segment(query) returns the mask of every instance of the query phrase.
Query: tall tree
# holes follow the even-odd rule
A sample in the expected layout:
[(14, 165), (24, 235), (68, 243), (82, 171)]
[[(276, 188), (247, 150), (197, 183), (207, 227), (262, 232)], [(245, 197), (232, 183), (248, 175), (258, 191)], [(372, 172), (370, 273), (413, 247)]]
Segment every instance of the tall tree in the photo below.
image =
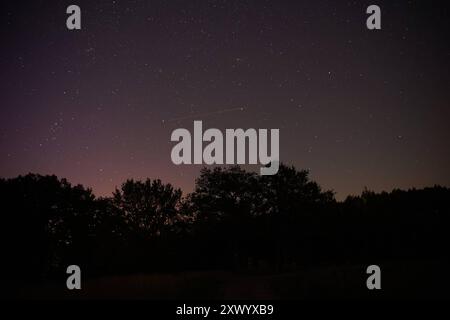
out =
[(132, 228), (148, 236), (159, 236), (165, 227), (171, 224), (176, 216), (179, 208), (182, 194), (181, 190), (173, 188), (171, 184), (163, 184), (160, 179), (156, 180), (135, 181), (131, 179), (122, 184), (121, 189), (116, 189), (113, 195), (113, 204), (123, 215), (125, 222)]

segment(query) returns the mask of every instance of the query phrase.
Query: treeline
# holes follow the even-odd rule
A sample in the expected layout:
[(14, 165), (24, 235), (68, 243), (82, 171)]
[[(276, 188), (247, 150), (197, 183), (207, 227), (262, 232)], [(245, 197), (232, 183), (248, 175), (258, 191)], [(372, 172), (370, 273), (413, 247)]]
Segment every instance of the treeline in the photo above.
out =
[(417, 190), (374, 193), (366, 190), (360, 196), (349, 197), (343, 202), (336, 202), (333, 192), (322, 190), (317, 183), (309, 179), (308, 172), (282, 165), (275, 176), (261, 176), (238, 167), (203, 169), (197, 180), (194, 192), (184, 197), (181, 191), (159, 180), (127, 181), (108, 198), (96, 198), (91, 190), (79, 185), (73, 186), (67, 181), (56, 177), (30, 174), (12, 179), (0, 179), (2, 252), (2, 262), (7, 271), (7, 280), (19, 284), (65, 277), (66, 266), (73, 264), (79, 265), (85, 276), (101, 276), (110, 274), (222, 269), (250, 272), (281, 272), (319, 265), (370, 264), (374, 261), (448, 259), (450, 189), (438, 186)]

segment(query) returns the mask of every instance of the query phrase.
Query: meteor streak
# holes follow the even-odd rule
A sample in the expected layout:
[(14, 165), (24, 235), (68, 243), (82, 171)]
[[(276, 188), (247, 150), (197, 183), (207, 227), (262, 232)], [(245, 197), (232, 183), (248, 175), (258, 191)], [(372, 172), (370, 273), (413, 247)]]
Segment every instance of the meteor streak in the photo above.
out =
[(222, 109), (221, 110), (203, 113), (200, 113), (186, 116), (178, 117), (166, 120), (162, 119), (162, 123), (166, 123), (184, 120), (209, 116), (218, 114), (222, 114), (237, 111), (244, 111), (246, 107), (238, 107), (234, 108)]

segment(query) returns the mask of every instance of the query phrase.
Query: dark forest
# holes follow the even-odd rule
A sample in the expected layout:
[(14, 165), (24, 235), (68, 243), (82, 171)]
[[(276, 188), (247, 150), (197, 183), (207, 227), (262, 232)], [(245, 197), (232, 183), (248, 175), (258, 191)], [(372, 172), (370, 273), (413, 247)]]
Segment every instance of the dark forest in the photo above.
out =
[[(95, 197), (91, 190), (81, 185), (72, 185), (66, 180), (54, 176), (33, 174), (0, 180), (0, 194), (2, 206), (3, 261), (7, 261), (7, 284), (16, 296), (35, 297), (64, 297), (67, 265), (78, 264), (83, 272), (83, 281), (107, 281), (115, 277), (127, 278), (133, 275), (154, 275), (165, 289), (157, 289), (150, 279), (151, 293), (136, 293), (134, 297), (160, 297), (223, 298), (229, 289), (234, 297), (301, 298), (331, 296), (363, 297), (368, 294), (365, 284), (365, 268), (372, 264), (382, 265), (387, 271), (384, 294), (423, 295), (448, 296), (443, 279), (448, 261), (448, 222), (450, 189), (438, 186), (426, 188), (377, 193), (365, 189), (359, 196), (350, 196), (344, 201), (336, 201), (333, 192), (325, 190), (309, 178), (307, 171), (281, 164), (279, 174), (272, 176), (260, 176), (237, 167), (202, 169), (192, 193), (183, 196), (181, 190), (159, 180), (127, 180), (109, 197)], [(99, 288), (79, 293), (83, 297), (110, 297)], [(170, 274), (182, 276), (183, 286), (176, 284), (178, 280), (167, 281)], [(126, 290), (116, 295), (130, 297)], [(252, 281), (268, 285), (255, 287)], [(246, 286), (252, 287), (249, 293), (244, 290)], [(418, 278), (426, 272), (427, 277)]]

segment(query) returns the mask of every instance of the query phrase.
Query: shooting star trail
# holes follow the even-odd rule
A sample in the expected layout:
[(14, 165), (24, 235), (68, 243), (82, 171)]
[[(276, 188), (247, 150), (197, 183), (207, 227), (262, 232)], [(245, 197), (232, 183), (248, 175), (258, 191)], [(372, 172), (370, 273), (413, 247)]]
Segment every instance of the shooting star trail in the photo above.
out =
[(210, 116), (214, 115), (227, 113), (237, 111), (245, 111), (245, 107), (238, 107), (234, 108), (222, 109), (221, 110), (204, 113), (200, 113), (186, 116), (178, 117), (166, 120), (162, 119), (162, 123), (167, 123), (172, 122), (185, 120), (195, 118)]

